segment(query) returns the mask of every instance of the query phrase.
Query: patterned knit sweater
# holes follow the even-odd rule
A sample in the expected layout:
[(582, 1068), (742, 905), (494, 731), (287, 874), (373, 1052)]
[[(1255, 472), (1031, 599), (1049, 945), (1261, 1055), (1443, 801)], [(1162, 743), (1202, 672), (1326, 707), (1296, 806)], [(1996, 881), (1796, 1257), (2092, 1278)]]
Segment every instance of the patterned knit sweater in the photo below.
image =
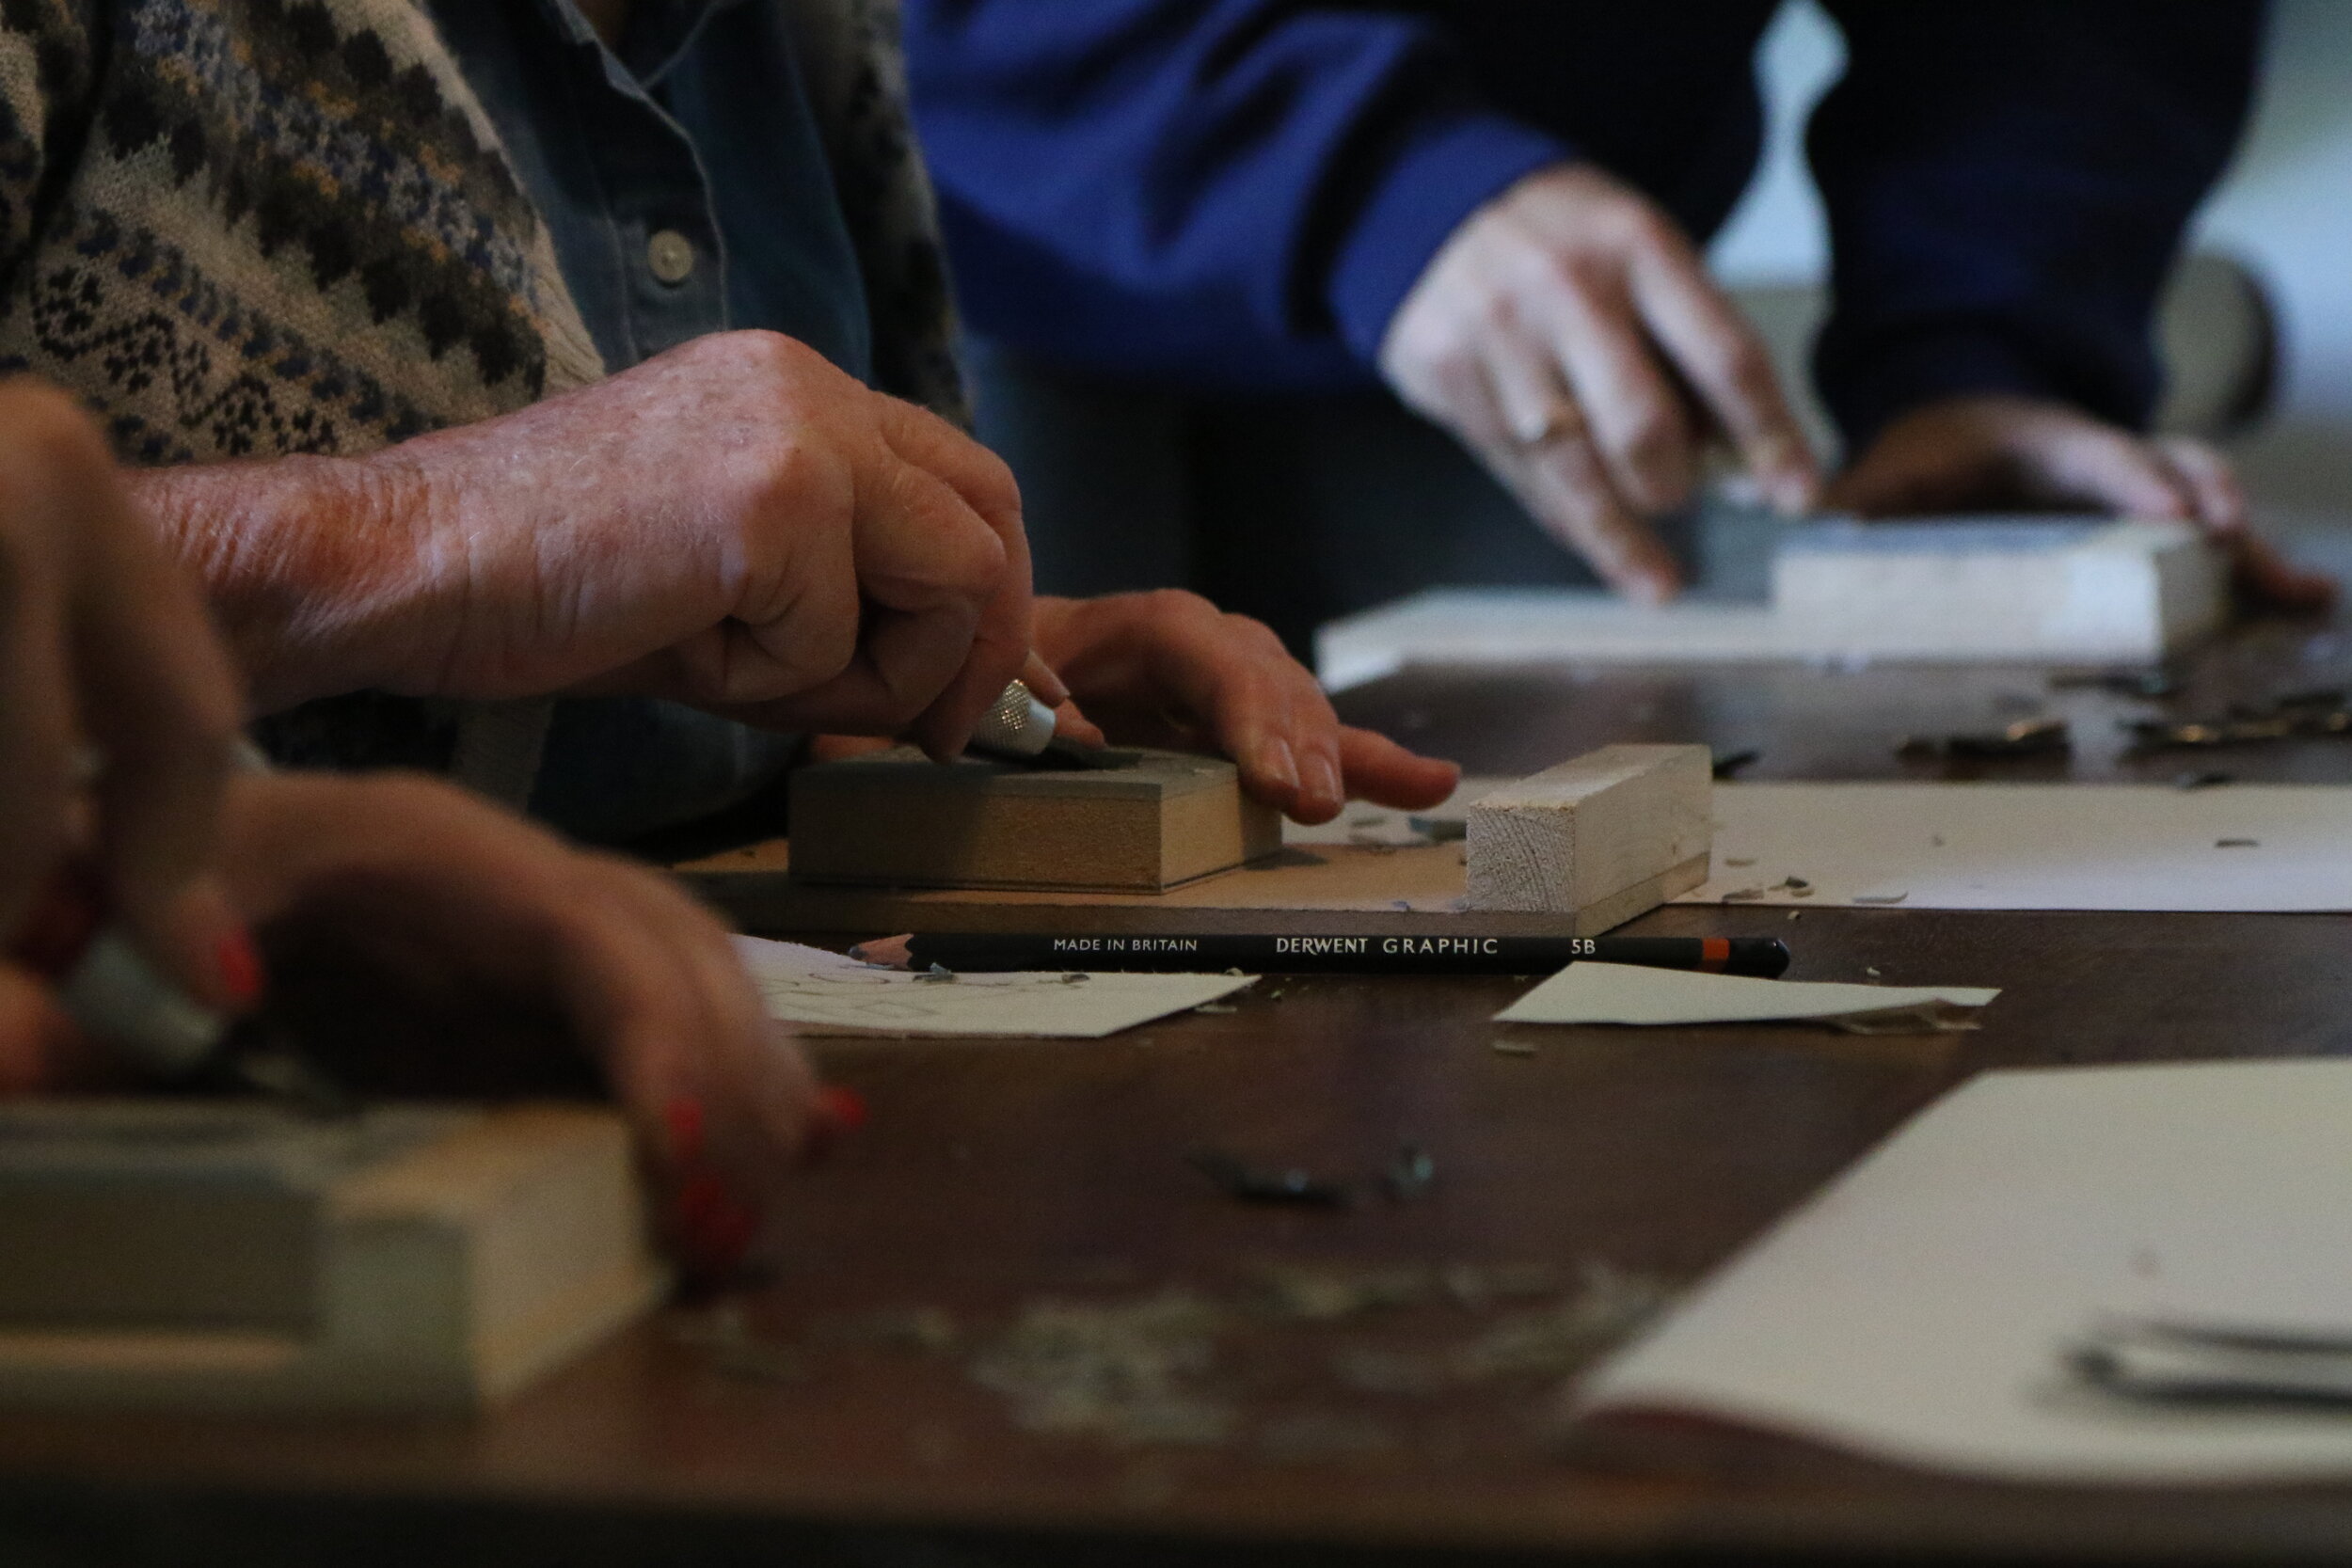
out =
[[(508, 167), (489, 121), (427, 19), (412, 0), (0, 0), (0, 370), (33, 370), (79, 393), (104, 417), (125, 459), (143, 466), (298, 452), (356, 454), (428, 430), (508, 411), (600, 374), (596, 354), (564, 286), (548, 238)], [(874, 306), (878, 375), (887, 388), (950, 410), (960, 406), (930, 199), (904, 114), (894, 7), (870, 0), (795, 0), (803, 56)]]
[[(510, 168), (487, 117), (416, 0), (0, 0), (0, 372), (32, 371), (74, 391), (103, 418), (123, 460), (141, 467), (305, 453), (356, 455), (431, 430), (505, 413), (602, 374), (599, 357), (560, 276), (549, 239)], [(895, 0), (789, 0), (803, 71), (865, 277), (880, 385), (960, 419), (963, 407), (931, 200), (905, 113)], [(448, 725), (428, 709), (360, 697), (277, 727), (272, 749), (294, 761), (437, 761), (448, 754)]]

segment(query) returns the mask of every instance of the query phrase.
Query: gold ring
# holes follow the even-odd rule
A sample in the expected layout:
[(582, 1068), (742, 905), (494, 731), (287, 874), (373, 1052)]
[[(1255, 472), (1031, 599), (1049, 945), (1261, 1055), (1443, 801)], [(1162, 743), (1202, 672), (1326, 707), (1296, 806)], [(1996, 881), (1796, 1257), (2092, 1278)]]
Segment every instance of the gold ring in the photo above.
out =
[(1550, 445), (1563, 440), (1581, 438), (1586, 433), (1587, 423), (1581, 408), (1573, 399), (1564, 396), (1554, 399), (1547, 409), (1543, 422), (1538, 429), (1518, 442), (1523, 449), (1534, 449)]

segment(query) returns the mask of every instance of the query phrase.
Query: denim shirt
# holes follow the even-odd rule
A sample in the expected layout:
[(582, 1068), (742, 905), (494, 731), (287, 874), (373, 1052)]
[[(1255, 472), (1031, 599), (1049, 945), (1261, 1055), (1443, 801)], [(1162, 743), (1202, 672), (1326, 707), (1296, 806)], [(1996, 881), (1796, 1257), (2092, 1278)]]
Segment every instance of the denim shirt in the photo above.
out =
[[(565, 279), (609, 371), (615, 372), (712, 331), (761, 327), (798, 338), (861, 380), (870, 378), (871, 329), (858, 264), (792, 52), (782, 0), (638, 0), (619, 53), (607, 49), (569, 0), (431, 0), (436, 21), (501, 135), (516, 174), (546, 220)], [(739, 802), (783, 775), (798, 742), (668, 703), (604, 698), (560, 703), (532, 803), (533, 813), (580, 836), (612, 841), (691, 819)]]

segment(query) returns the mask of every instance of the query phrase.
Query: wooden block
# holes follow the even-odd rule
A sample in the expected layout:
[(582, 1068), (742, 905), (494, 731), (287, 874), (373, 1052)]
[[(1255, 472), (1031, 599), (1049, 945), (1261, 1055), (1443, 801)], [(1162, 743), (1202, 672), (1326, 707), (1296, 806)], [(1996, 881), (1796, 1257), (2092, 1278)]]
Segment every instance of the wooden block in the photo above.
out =
[(791, 781), (792, 876), (805, 882), (909, 887), (1160, 892), (1276, 852), (1280, 847), (1279, 813), (1243, 795), (1232, 763), (1191, 754), (1144, 751), (1113, 753), (1118, 766), (1081, 769), (1036, 768), (968, 757), (942, 767), (907, 748), (803, 769)]
[(1711, 757), (1705, 746), (1623, 745), (1608, 747), (1491, 793), (1470, 805), (1467, 820), (1467, 900), (1471, 909), (1572, 912), (1657, 892), (1657, 903), (1706, 879), (1710, 836)]
[(464, 1411), (498, 1402), (646, 1308), (666, 1284), (646, 1243), (628, 1130), (612, 1112), (583, 1107), (386, 1107), (328, 1120), (254, 1101), (149, 1100), (31, 1101), (0, 1107), (0, 1404)]
[(782, 838), (748, 845), (685, 863), (674, 868), (745, 929), (762, 935), (850, 939), (899, 932), (1029, 932), (1048, 934), (1285, 934), (1327, 931), (1341, 916), (1350, 929), (1375, 935), (1462, 936), (1598, 935), (1705, 881), (1708, 867), (1704, 851), (1573, 911), (1474, 909), (1467, 902), (1464, 841), (1351, 844), (1301, 829), (1317, 842), (1291, 842), (1276, 854), (1164, 891), (1120, 893), (1030, 889), (927, 889), (866, 887), (811, 882), (793, 874), (796, 847)]

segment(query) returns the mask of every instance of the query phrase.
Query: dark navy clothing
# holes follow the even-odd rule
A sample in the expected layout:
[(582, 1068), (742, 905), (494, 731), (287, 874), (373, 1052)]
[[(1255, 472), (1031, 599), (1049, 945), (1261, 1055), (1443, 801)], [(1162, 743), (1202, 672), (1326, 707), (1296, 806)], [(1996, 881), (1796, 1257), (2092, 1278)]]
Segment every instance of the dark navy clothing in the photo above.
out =
[[(500, 133), (516, 174), (547, 223), (563, 273), (610, 372), (618, 372), (697, 337), (732, 328), (768, 328), (805, 341), (861, 380), (870, 375), (871, 328), (861, 275), (777, 0), (639, 0), (619, 53), (608, 51), (568, 0), (433, 0), (437, 22)], [(611, 840), (696, 818), (731, 805), (782, 776), (798, 742), (670, 704), (630, 699), (560, 703), (532, 803), (533, 812), (580, 835)]]
[[(1753, 172), (1761, 136), (1752, 55), (1777, 0), (1412, 0), (1352, 5), (1276, 0), (905, 0), (913, 83), (967, 320), (980, 333), (1047, 363), (1211, 391), (1316, 390), (1365, 386), (1389, 321), (1437, 248), (1471, 211), (1533, 169), (1566, 157), (1588, 158), (1650, 195), (1702, 242), (1722, 224)], [(1824, 398), (1852, 441), (1917, 402), (1954, 391), (1995, 390), (2060, 396), (2122, 423), (2144, 421), (2158, 389), (2148, 321), (2186, 218), (2226, 161), (2247, 110), (2263, 10), (2257, 0), (1823, 0), (1849, 41), (1850, 69), (1815, 115), (1807, 149), (1832, 220), (1836, 304), (1816, 365)]]

